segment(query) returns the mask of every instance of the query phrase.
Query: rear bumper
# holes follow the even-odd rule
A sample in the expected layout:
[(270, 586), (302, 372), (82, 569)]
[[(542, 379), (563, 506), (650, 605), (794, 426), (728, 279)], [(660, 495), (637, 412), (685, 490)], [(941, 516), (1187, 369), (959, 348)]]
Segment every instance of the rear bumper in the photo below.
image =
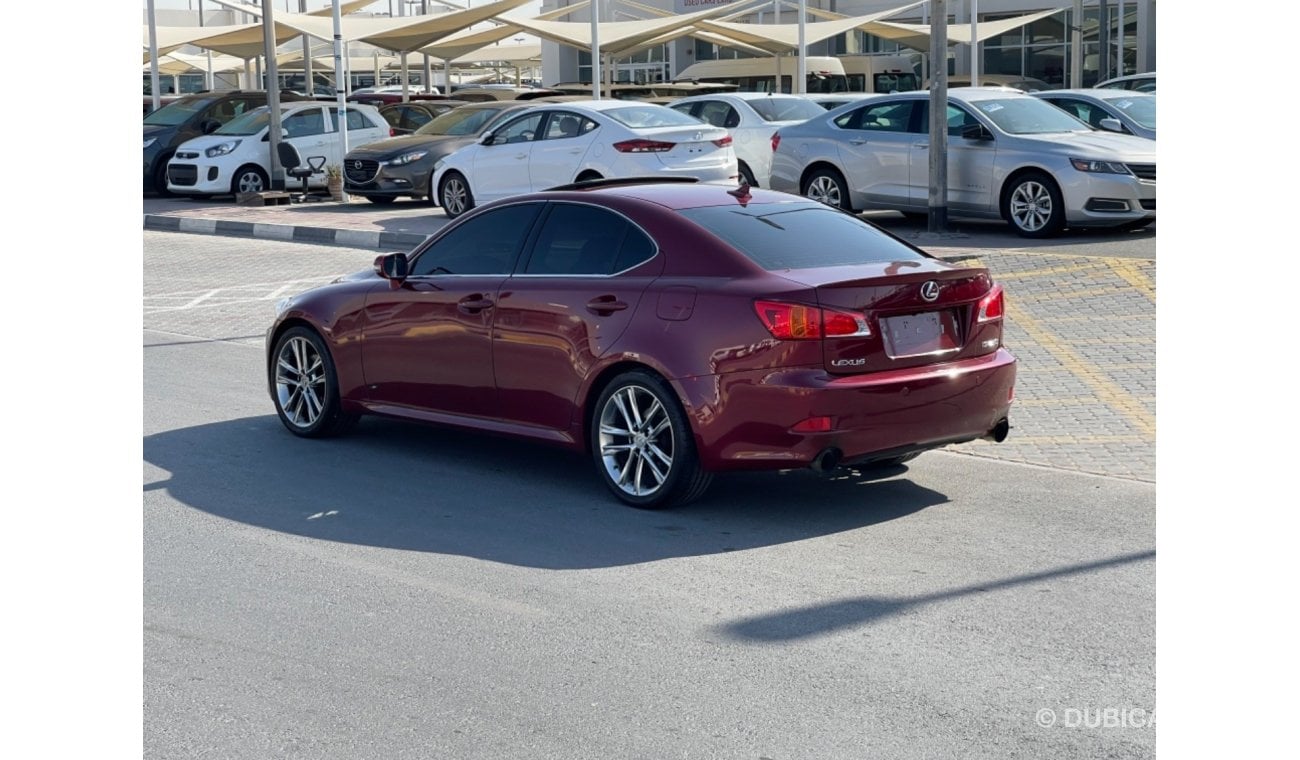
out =
[[(857, 462), (977, 439), (991, 433), (1008, 415), (1016, 371), (1016, 359), (1008, 350), (1002, 349), (982, 357), (913, 369), (840, 377), (831, 376), (819, 368), (797, 368), (678, 379), (688, 405), (703, 466), (709, 470), (786, 469), (811, 465), (821, 452), (833, 448), (844, 462)], [(811, 417), (830, 417), (830, 431), (806, 433), (792, 431), (795, 425)]]

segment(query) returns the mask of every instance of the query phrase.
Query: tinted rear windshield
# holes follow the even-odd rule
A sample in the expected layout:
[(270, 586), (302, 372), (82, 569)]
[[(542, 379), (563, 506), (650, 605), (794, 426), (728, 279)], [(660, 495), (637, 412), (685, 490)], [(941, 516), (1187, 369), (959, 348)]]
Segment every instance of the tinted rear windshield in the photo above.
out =
[(214, 98), (188, 98), (175, 101), (156, 110), (144, 117), (143, 124), (150, 125), (175, 126), (186, 122), (197, 113), (213, 102)]
[(745, 207), (723, 206), (684, 209), (681, 214), (721, 238), (765, 269), (772, 271), (854, 265), (873, 262), (921, 260), (926, 257), (861, 220), (820, 204), (763, 204)]

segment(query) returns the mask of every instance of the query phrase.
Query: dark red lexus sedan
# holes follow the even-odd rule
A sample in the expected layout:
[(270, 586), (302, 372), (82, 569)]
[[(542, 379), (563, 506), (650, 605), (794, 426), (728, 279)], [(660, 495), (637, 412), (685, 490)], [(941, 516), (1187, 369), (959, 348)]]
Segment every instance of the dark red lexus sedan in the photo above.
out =
[(1006, 436), (1017, 360), (1002, 346), (1003, 291), (985, 269), (949, 265), (853, 216), (798, 196), (763, 190), (645, 179), (587, 183), (504, 199), (469, 212), (412, 252), (381, 255), (370, 270), (282, 301), (267, 338), (268, 387), (282, 422), (295, 435), (312, 437), (343, 433), (363, 414), (386, 415), (531, 438), (589, 452), (603, 481), (623, 501), (642, 508), (668, 508), (700, 497), (716, 471), (894, 463), (949, 443)]

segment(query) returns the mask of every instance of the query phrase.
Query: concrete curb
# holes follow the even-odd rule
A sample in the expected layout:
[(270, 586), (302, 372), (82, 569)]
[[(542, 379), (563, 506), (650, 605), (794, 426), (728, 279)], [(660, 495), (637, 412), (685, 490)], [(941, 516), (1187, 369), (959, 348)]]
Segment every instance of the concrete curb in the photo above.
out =
[(152, 214), (145, 214), (143, 227), (147, 230), (269, 239), (291, 242), (302, 242), (374, 249), (411, 250), (425, 241), (427, 236), (415, 233), (376, 232), (372, 231), (205, 219)]

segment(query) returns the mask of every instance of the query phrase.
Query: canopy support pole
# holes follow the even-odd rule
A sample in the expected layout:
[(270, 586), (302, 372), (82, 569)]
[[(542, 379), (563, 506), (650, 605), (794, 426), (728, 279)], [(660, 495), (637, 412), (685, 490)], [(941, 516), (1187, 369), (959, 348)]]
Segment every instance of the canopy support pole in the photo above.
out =
[(932, 0), (930, 56), (936, 63), (932, 71), (929, 99), (929, 151), (928, 155), (929, 187), (928, 232), (942, 232), (947, 230), (947, 46), (947, 17), (946, 0)]
[(591, 0), (590, 6), (591, 30), (591, 55), (593, 99), (601, 100), (601, 66), (599, 32), (599, 0)]
[(263, 40), (266, 59), (266, 85), (267, 101), (270, 119), (269, 133), (270, 161), (270, 189), (282, 191), (285, 185), (278, 153), (278, 146), (281, 140), (280, 88), (278, 78), (275, 31), (273, 16), (274, 10), (272, 0), (262, 0), (263, 18)]
[(158, 65), (158, 50), (157, 43), (154, 0), (148, 0), (147, 6), (149, 23), (150, 72), (151, 86), (152, 110), (157, 110), (160, 106), (160, 87)]

